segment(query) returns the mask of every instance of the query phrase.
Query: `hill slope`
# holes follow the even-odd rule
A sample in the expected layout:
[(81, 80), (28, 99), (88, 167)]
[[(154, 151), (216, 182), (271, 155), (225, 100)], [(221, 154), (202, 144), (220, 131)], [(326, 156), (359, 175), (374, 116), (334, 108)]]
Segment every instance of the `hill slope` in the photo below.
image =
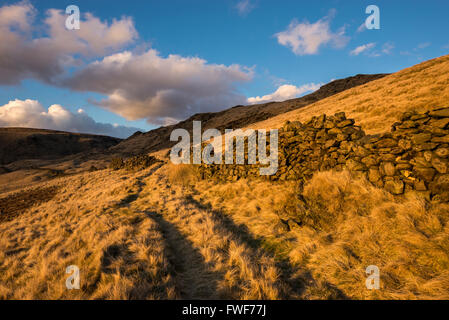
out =
[(104, 136), (72, 133), (57, 131), (39, 129), (19, 128), (0, 128), (0, 165), (8, 164), (18, 160), (33, 159), (42, 159), (42, 160), (59, 158), (65, 156), (93, 150), (105, 150), (119, 143), (121, 139)]
[(329, 115), (338, 112), (346, 112), (347, 116), (356, 120), (357, 124), (362, 126), (366, 132), (372, 134), (385, 132), (390, 130), (392, 124), (399, 120), (402, 113), (408, 111), (414, 111), (421, 112), (449, 106), (449, 54), (414, 66), (369, 83), (348, 90), (311, 104), (304, 108), (294, 110), (248, 126), (252, 128), (279, 128), (288, 120), (304, 121), (309, 118), (325, 113)]
[(282, 102), (273, 102), (249, 106), (238, 106), (216, 113), (209, 113), (197, 114), (175, 125), (163, 127), (144, 133), (138, 133), (120, 143), (112, 148), (111, 151), (120, 153), (133, 154), (156, 151), (170, 147), (171, 145), (169, 138), (172, 131), (177, 128), (183, 128), (189, 131), (192, 129), (192, 121), (201, 121), (203, 129), (214, 128), (220, 130), (241, 128), (256, 122), (262, 121), (287, 112), (301, 108), (351, 88), (365, 84), (371, 81), (383, 78), (387, 74), (377, 74), (373, 75), (358, 75), (351, 77), (334, 81), (321, 87), (319, 90), (303, 97), (289, 100)]

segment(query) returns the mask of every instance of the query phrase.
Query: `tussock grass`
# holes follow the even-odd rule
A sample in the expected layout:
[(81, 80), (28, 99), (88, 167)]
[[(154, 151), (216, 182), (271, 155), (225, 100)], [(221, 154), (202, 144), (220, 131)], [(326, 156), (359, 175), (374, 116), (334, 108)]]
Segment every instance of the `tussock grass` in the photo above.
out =
[(179, 164), (174, 164), (170, 162), (168, 166), (167, 174), (169, 182), (173, 184), (182, 186), (187, 187), (199, 181), (199, 176), (197, 168), (195, 165)]
[[(11, 221), (0, 223), (0, 299), (153, 299), (176, 298), (177, 294), (173, 283), (161, 233), (157, 224), (149, 219), (144, 219), (144, 214), (126, 206), (124, 200), (138, 191), (136, 184), (137, 174), (121, 174), (105, 170), (62, 179), (53, 182), (60, 190), (54, 198), (47, 202), (28, 209)], [(69, 275), (64, 272), (69, 265), (76, 265), (80, 268), (81, 282), (81, 290), (66, 290), (65, 282)], [(51, 187), (48, 183), (43, 186)]]
[(148, 184), (154, 186), (148, 199), (151, 203), (151, 207), (159, 210), (156, 220), (160, 220), (162, 225), (166, 225), (165, 231), (171, 247), (177, 248), (177, 255), (172, 259), (184, 266), (184, 270), (178, 274), (178, 279), (185, 298), (194, 299), (214, 298), (219, 299), (279, 299), (294, 295), (280, 279), (280, 271), (277, 267), (274, 259), (261, 250), (251, 246), (246, 229), (242, 229), (217, 211), (212, 210), (209, 205), (196, 201), (191, 193), (187, 193), (183, 185), (171, 184), (166, 177), (170, 175), (171, 167), (167, 167), (156, 177), (151, 177)]
[[(339, 297), (358, 299), (449, 299), (449, 205), (442, 203), (428, 203), (419, 195), (411, 193), (399, 198), (373, 186), (364, 179), (354, 177), (345, 172), (321, 172), (316, 174), (310, 182), (305, 185), (300, 198), (296, 196), (300, 189), (292, 184), (242, 180), (236, 183), (217, 185), (207, 182), (197, 185), (198, 199), (227, 213), (232, 220), (245, 225), (254, 237), (259, 238), (264, 249), (275, 253), (278, 258), (287, 258), (295, 274), (309, 283), (303, 298), (335, 298), (335, 291), (340, 292)], [(304, 200), (308, 211), (313, 210), (314, 219), (305, 220), (304, 226), (287, 231), (279, 226), (276, 210), (287, 210), (295, 217), (301, 214)], [(365, 283), (366, 277), (365, 270), (370, 264), (380, 267), (381, 289), (372, 291), (366, 289)]]

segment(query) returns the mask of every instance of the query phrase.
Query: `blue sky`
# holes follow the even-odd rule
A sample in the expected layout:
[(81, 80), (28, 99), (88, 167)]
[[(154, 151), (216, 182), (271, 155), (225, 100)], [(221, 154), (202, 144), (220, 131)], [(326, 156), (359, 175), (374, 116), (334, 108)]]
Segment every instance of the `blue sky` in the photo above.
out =
[[(45, 110), (56, 103), (74, 114), (81, 108), (86, 116), (100, 123), (109, 123), (149, 130), (162, 124), (166, 119), (168, 123), (187, 117), (189, 113), (213, 111), (232, 106), (225, 104), (252, 97), (260, 97), (274, 93), (281, 85), (290, 85), (296, 96), (307, 93), (293, 89), (312, 84), (316, 85), (360, 73), (373, 73), (394, 72), (432, 58), (447, 54), (449, 50), (448, 22), (449, 2), (444, 0), (414, 1), (389, 0), (385, 1), (351, 1), (347, 0), (309, 1), (270, 1), (266, 0), (222, 1), (180, 1), (146, 1), (140, 0), (118, 1), (94, 0), (84, 1), (39, 0), (28, 2), (34, 7), (36, 14), (32, 23), (32, 38), (50, 37), (45, 27), (46, 10), (53, 8), (63, 10), (69, 5), (78, 5), (82, 15), (81, 28), (83, 28), (83, 14), (89, 12), (106, 24), (111, 24), (114, 20), (130, 17), (138, 36), (133, 40), (109, 52), (83, 57), (77, 65), (67, 67), (66, 76), (106, 56), (128, 51), (133, 53), (133, 59), (149, 50), (157, 50), (158, 56), (150, 61), (161, 61), (174, 54), (184, 58), (199, 58), (204, 60), (206, 79), (218, 71), (214, 69), (207, 70), (208, 65), (222, 65), (226, 68), (221, 79), (228, 91), (218, 93), (217, 104), (213, 106), (214, 96), (205, 96), (201, 102), (194, 101), (186, 92), (155, 101), (146, 96), (137, 104), (136, 99), (144, 95), (141, 90), (132, 97), (133, 111), (125, 110), (127, 102), (111, 107), (111, 90), (121, 90), (120, 85), (115, 84), (110, 88), (89, 87), (85, 79), (93, 75), (89, 72), (77, 82), (68, 85), (52, 81), (44, 81), (38, 77), (24, 75), (17, 84), (0, 84), (0, 107), (14, 100), (37, 100)], [(328, 27), (327, 32), (332, 39), (319, 45), (313, 52), (295, 51), (288, 45), (282, 45), (277, 35), (299, 25), (311, 26), (321, 22)], [(380, 8), (380, 30), (358, 30), (367, 17), (364, 9), (372, 3)], [(140, 110), (154, 105), (143, 103), (148, 102), (171, 101), (184, 110), (179, 113), (159, 111), (155, 113)], [(164, 86), (151, 80), (148, 85), (155, 85), (160, 90), (172, 90), (170, 81), (164, 80)], [(201, 86), (203, 73), (192, 75)], [(0, 6), (21, 4), (16, 1), (3, 1)], [(183, 89), (191, 86), (189, 75), (184, 74), (187, 85), (181, 85)], [(239, 65), (239, 71), (228, 69), (233, 65)], [(127, 82), (134, 73), (130, 73), (129, 77), (124, 77), (123, 83)], [(191, 95), (197, 94), (200, 89), (196, 86)], [(261, 99), (277, 99), (272, 95)], [(146, 79), (151, 77), (152, 73), (144, 74)], [(165, 108), (175, 108), (170, 104)], [(166, 69), (160, 69), (162, 75)], [(78, 58), (77, 52), (72, 57)]]

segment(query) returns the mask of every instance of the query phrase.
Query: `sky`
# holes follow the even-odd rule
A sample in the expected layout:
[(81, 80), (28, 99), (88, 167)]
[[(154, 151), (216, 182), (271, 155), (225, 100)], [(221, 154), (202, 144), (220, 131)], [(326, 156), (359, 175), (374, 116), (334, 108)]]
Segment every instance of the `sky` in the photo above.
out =
[[(163, 1), (141, 0), (115, 1), (97, 0), (0, 1), (0, 127), (31, 127), (110, 135), (125, 138), (138, 130), (144, 131), (183, 120), (197, 112), (215, 112), (240, 104), (250, 104), (291, 99), (317, 90), (320, 86), (333, 80), (358, 74), (390, 73), (449, 53), (449, 4), (447, 0), (410, 1), (392, 0), (363, 1), (349, 0), (296, 1), (248, 0), (167, 0)], [(377, 5), (380, 15), (379, 29), (367, 30), (365, 20), (371, 15), (365, 11), (368, 5)], [(65, 11), (72, 4), (80, 9), (80, 30), (70, 30), (66, 28), (67, 19), (74, 18)]]

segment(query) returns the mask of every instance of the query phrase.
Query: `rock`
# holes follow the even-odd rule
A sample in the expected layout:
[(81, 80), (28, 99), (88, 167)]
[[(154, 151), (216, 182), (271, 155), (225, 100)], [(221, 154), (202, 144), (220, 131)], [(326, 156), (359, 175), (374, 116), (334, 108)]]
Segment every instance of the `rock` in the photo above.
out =
[(291, 132), (293, 134), (294, 134), (293, 131), (294, 131), (301, 128), (302, 125), (301, 122), (297, 121), (291, 121), (293, 122), (288, 121), (284, 124), (283, 129), (286, 132), (284, 133)]
[(427, 188), (425, 182), (422, 180), (415, 180), (414, 185), (414, 189), (418, 191), (427, 191)]
[(360, 161), (368, 167), (376, 166), (378, 164), (378, 160), (373, 156), (369, 156), (364, 158)]
[(389, 162), (385, 162), (381, 164), (382, 171), (388, 176), (394, 176), (396, 173), (395, 165), (393, 163)]
[(433, 194), (439, 194), (443, 193), (448, 192), (449, 188), (449, 174), (445, 174), (443, 175), (442, 175), (435, 181), (430, 185), (430, 188)]
[(334, 117), (336, 121), (337, 122), (341, 122), (345, 120), (346, 120), (346, 116), (344, 112), (338, 112), (340, 113), (336, 113), (334, 116)]
[(434, 153), (439, 157), (443, 158), (447, 158), (449, 155), (449, 148), (447, 148), (441, 147), (443, 148), (438, 148)]
[(432, 159), (433, 155), (433, 153), (429, 151), (425, 151), (423, 154), (425, 160), (430, 163)]
[(352, 171), (362, 171), (366, 169), (366, 167), (362, 164), (352, 159), (350, 159), (346, 161), (346, 165), (349, 170)]
[(441, 129), (445, 129), (449, 128), (449, 118), (442, 118), (444, 119), (434, 120), (429, 123), (430, 126), (435, 127)]
[(332, 148), (330, 147), (338, 146), (339, 144), (337, 140), (333, 139), (326, 141), (325, 145), (323, 146), (327, 149)]
[(427, 161), (426, 160), (424, 157), (416, 157), (411, 161), (415, 166), (420, 167), (428, 168), (432, 167), (431, 163)]
[(326, 132), (326, 130), (322, 129), (324, 130), (320, 130), (316, 135), (316, 140), (323, 141), (327, 140), (328, 136)]
[(396, 158), (397, 157), (393, 154), (382, 154), (380, 157), (381, 160), (385, 162), (394, 162)]
[(418, 151), (416, 152), (424, 151), (433, 150), (438, 147), (438, 144), (434, 143), (424, 143), (422, 144), (421, 144), (413, 146), (413, 150)]
[(398, 142), (396, 140), (389, 138), (385, 139), (383, 139), (379, 141), (375, 144), (378, 148), (392, 148), (397, 146), (398, 144)]
[(346, 134), (341, 133), (337, 134), (337, 140), (340, 141), (345, 141), (347, 140), (349, 136)]
[(342, 128), (353, 125), (356, 122), (352, 119), (349, 119), (342, 121), (338, 123), (337, 122), (337, 127), (340, 128)]
[(414, 172), (425, 181), (427, 182), (431, 182), (433, 179), (436, 173), (436, 170), (432, 168), (426, 168), (418, 167), (414, 167)]
[(324, 128), (327, 129), (331, 129), (335, 127), (335, 123), (333, 121), (327, 120), (326, 120), (324, 124)]
[(371, 154), (371, 152), (365, 148), (361, 146), (356, 146), (354, 149), (354, 151), (356, 155), (361, 157), (365, 157)]
[(326, 115), (324, 114), (320, 116), (314, 119), (316, 120), (313, 123), (313, 127), (316, 129), (322, 129), (324, 127), (324, 123), (326, 119)]
[(444, 136), (448, 134), (447, 130), (442, 129), (432, 126), (427, 125), (422, 128), (423, 131), (430, 133), (434, 136), (435, 136), (439, 137)]
[(365, 132), (361, 130), (359, 130), (357, 131), (352, 134), (351, 133), (351, 138), (353, 141), (358, 140), (361, 138), (365, 136)]
[(409, 150), (412, 149), (412, 144), (410, 140), (401, 139), (398, 143), (398, 145), (401, 149), (405, 150)]
[(370, 168), (368, 174), (368, 179), (369, 181), (374, 183), (380, 180), (381, 180), (382, 176), (380, 174), (378, 169), (376, 168)]
[(416, 128), (418, 125), (413, 121), (408, 120), (403, 122), (397, 127), (400, 129), (407, 129)]
[(430, 112), (429, 115), (433, 117), (440, 118), (448, 118), (449, 116), (449, 108), (444, 108), (442, 109), (438, 109)]
[(340, 129), (336, 128), (331, 128), (333, 129), (328, 130), (328, 134), (333, 135), (337, 135), (342, 133), (342, 131)]
[(427, 133), (420, 133), (422, 134), (417, 134), (412, 136), (411, 139), (412, 143), (416, 145), (418, 144), (422, 144), (431, 140), (432, 138), (431, 134)]
[(444, 174), (448, 172), (448, 166), (447, 162), (445, 162), (441, 159), (437, 157), (434, 157), (431, 162), (433, 167), (440, 173)]
[(447, 135), (440, 137), (436, 137), (432, 138), (431, 142), (438, 143), (449, 143), (449, 135)]
[(391, 181), (386, 181), (385, 184), (384, 188), (391, 193), (395, 195), (400, 195), (404, 193), (404, 182), (400, 180), (389, 180)]
[(396, 165), (396, 170), (400, 171), (403, 170), (408, 170), (412, 168), (412, 166), (410, 164), (406, 163), (401, 163)]
[(403, 122), (410, 119), (413, 115), (411, 112), (405, 112), (401, 115), (400, 120), (402, 122)]
[(411, 115), (410, 120), (414, 121), (421, 120), (427, 120), (429, 119), (427, 115), (425, 114), (417, 114), (412, 116)]

